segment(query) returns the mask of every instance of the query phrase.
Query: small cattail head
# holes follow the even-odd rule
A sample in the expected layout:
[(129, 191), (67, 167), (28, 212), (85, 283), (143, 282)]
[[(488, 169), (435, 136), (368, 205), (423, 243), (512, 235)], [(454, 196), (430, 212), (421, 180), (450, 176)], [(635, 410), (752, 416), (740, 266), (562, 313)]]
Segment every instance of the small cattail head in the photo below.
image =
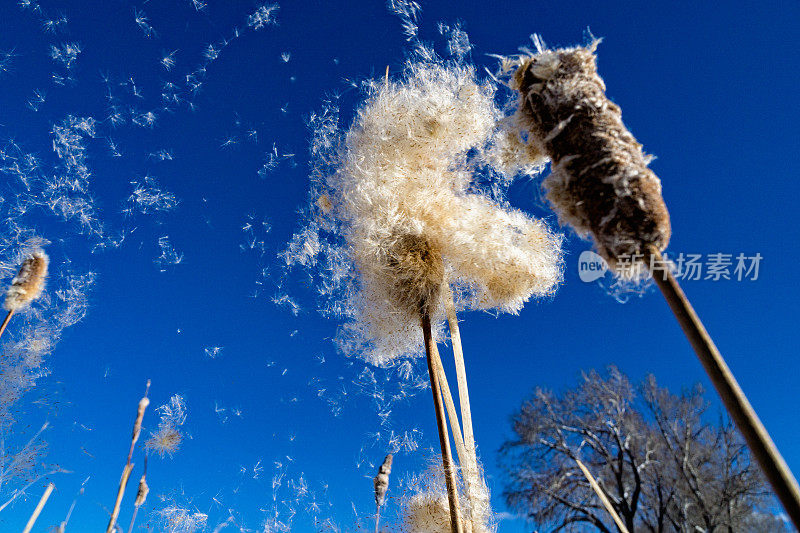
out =
[(146, 475), (142, 475), (138, 487), (137, 495), (134, 504), (137, 507), (139, 507), (145, 503), (147, 496), (149, 492), (149, 488), (146, 482)]
[(379, 507), (383, 505), (385, 500), (385, 496), (388, 489), (389, 479), (393, 458), (392, 454), (388, 454), (385, 458), (384, 462), (381, 465), (378, 473), (374, 479), (374, 488), (376, 505)]
[(24, 307), (40, 296), (44, 288), (48, 270), (49, 259), (46, 253), (41, 249), (36, 249), (24, 261), (17, 275), (12, 281), (11, 287), (8, 289), (4, 305), (5, 310), (10, 311), (16, 311)]
[(547, 196), (562, 221), (571, 225), (582, 236), (591, 235), (599, 252), (613, 268), (621, 257), (647, 257), (650, 245), (662, 250), (667, 246), (671, 233), (669, 215), (661, 195), (661, 182), (647, 166), (649, 162), (640, 145), (623, 124), (620, 108), (606, 98), (604, 82), (597, 72), (595, 51), (597, 40), (591, 46), (543, 51), (521, 60), (510, 85), (520, 92), (520, 114), (525, 118), (529, 131), (552, 161), (552, 173), (543, 181)]
[(137, 442), (140, 435), (143, 418), (146, 409), (149, 405), (150, 401), (145, 395), (139, 402), (137, 411), (137, 415), (134, 426), (133, 432), (132, 439), (135, 444), (136, 440)]

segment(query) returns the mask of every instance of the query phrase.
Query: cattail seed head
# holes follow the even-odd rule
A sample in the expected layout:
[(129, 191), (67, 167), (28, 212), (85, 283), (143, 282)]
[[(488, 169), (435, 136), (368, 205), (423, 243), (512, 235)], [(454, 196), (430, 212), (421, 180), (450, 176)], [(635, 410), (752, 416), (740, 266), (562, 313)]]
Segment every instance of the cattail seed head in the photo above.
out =
[(143, 474), (140, 480), (137, 493), (136, 498), (134, 503), (135, 507), (139, 507), (145, 503), (147, 496), (149, 492), (149, 488), (146, 482), (146, 475)]
[(390, 476), (393, 458), (392, 454), (388, 454), (381, 465), (378, 473), (374, 479), (374, 488), (376, 505), (380, 507), (384, 504), (389, 482), (389, 474)]
[(332, 314), (348, 318), (337, 337), (342, 352), (359, 354), (375, 365), (389, 365), (398, 357), (422, 353), (420, 311), (430, 314), (435, 339), (439, 337), (442, 322), (441, 301), (445, 282), (452, 286), (456, 301), (466, 309), (494, 309), (516, 313), (531, 297), (551, 294), (561, 279), (561, 239), (551, 233), (545, 224), (509, 207), (503, 196), (514, 172), (539, 165), (542, 158), (522, 144), (516, 122), (498, 123), (504, 115), (495, 102), (495, 85), (478, 80), (473, 66), (439, 60), (433, 51), (421, 46), (405, 65), (401, 80), (381, 79), (365, 83), (367, 94), (350, 127), (343, 131), (338, 126), (338, 110), (327, 108), (314, 122), (312, 186), (307, 227), (294, 236), (286, 253), (287, 263), (312, 267), (321, 278), (318, 287)]
[(444, 266), (440, 251), (435, 248), (423, 236), (404, 234), (399, 236), (387, 251), (387, 265), (391, 273), (389, 279), (391, 283), (390, 292), (394, 300), (402, 307), (413, 313), (431, 315), (436, 309), (444, 280)]
[(6, 311), (16, 311), (24, 307), (40, 296), (44, 288), (48, 270), (49, 259), (46, 253), (41, 249), (36, 249), (24, 261), (17, 275), (12, 281), (11, 287), (7, 291), (4, 307)]
[(144, 414), (147, 407), (149, 406), (150, 401), (145, 395), (140, 401), (138, 405), (137, 414), (133, 430), (132, 439), (133, 443), (137, 442), (141, 432), (141, 428)]
[(447, 496), (436, 492), (421, 492), (412, 496), (405, 504), (402, 515), (403, 525), (402, 529), (404, 533), (447, 533), (451, 531), (450, 511)]
[(648, 167), (649, 158), (645, 156), (640, 145), (623, 124), (620, 109), (606, 97), (604, 83), (597, 71), (595, 51), (598, 41), (589, 46), (555, 50), (540, 50), (537, 54), (521, 59), (510, 85), (520, 92), (520, 111), (532, 136), (552, 161), (552, 173), (543, 181), (547, 196), (563, 223), (568, 223), (582, 236), (591, 235), (599, 252), (613, 268), (621, 256), (647, 256), (650, 245), (662, 250), (667, 246), (671, 233), (669, 215), (661, 195), (661, 182)]

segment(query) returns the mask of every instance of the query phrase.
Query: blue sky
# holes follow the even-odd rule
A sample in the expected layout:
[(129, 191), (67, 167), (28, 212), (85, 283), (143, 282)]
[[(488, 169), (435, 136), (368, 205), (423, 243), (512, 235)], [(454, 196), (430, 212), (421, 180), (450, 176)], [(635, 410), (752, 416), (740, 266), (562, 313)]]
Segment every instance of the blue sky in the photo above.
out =
[[(68, 528), (79, 532), (104, 525), (124, 461), (136, 404), (150, 378), (153, 408), (178, 393), (186, 399), (188, 438), (173, 459), (151, 459), (147, 477), (152, 491), (137, 523), (154, 523), (153, 512), (172, 502), (209, 515), (209, 531), (233, 514), (237, 526), (259, 530), (276, 509), (298, 531), (313, 531), (313, 515), (346, 529), (373, 511), (371, 479), (392, 438), (405, 435), (420, 448), (397, 454), (390, 495), (400, 497), (399, 480), (424, 466), (428, 449), (438, 446), (429, 393), (399, 383), (396, 375), (338, 355), (331, 341), (338, 325), (315, 312), (318, 302), (301, 272), (285, 277), (278, 255), (298, 226), (308, 184), (308, 117), (330, 94), (341, 93), (343, 121), (348, 122), (360, 95), (349, 83), (399, 70), (409, 48), (397, 17), (380, 2), (283, 2), (275, 15), (276, 24), (257, 29), (246, 24), (260, 4), (250, 1), (213, 1), (200, 11), (188, 0), (66, 2), (40, 0), (40, 10), (5, 1), (0, 7), (0, 66), (0, 143), (6, 154), (36, 154), (47, 177), (71, 172), (53, 151), (53, 129), (70, 116), (95, 118), (94, 136), (82, 136), (90, 186), (85, 196), (104, 232), (90, 235), (77, 219), (61, 220), (44, 207), (20, 214), (10, 209), (24, 185), (5, 169), (2, 179), (3, 261), (8, 261), (12, 226), (22, 226), (51, 241), (52, 294), (72, 275), (96, 274), (84, 319), (67, 329), (46, 364), (50, 371), (18, 404), (17, 423), (4, 437), (12, 443), (49, 421), (47, 461), (71, 472), (50, 477), (57, 487), (39, 521), (38, 531), (61, 521), (86, 477)], [(800, 472), (796, 404), (797, 273), (792, 247), (798, 242), (795, 198), (800, 191), (793, 159), (799, 149), (796, 36), (800, 7), (796, 2), (747, 3), (509, 2), (502, 9), (483, 2), (422, 2), (419, 37), (445, 52), (436, 24), (461, 22), (473, 46), (472, 61), (493, 70), (491, 53), (512, 54), (536, 32), (554, 47), (585, 42), (586, 30), (604, 39), (598, 50), (600, 72), (629, 129), (656, 159), (650, 167), (660, 176), (674, 227), (670, 253), (763, 255), (758, 280), (686, 281), (685, 289), (791, 468)], [(565, 281), (553, 298), (528, 304), (519, 316), (464, 315), (462, 324), (476, 437), (498, 511), (505, 511), (495, 453), (509, 433), (509, 416), (535, 385), (557, 389), (573, 383), (580, 370), (615, 364), (636, 380), (649, 373), (674, 390), (699, 381), (711, 387), (663, 300), (652, 290), (621, 305), (598, 284), (579, 281), (576, 257), (591, 246), (568, 232)], [(511, 186), (511, 203), (556, 225), (555, 217), (539, 199), (539, 181), (524, 180)], [(131, 208), (132, 181), (168, 192), (179, 203), (170, 210)], [(3, 529), (20, 530), (44, 484), (32, 486), (29, 497), (0, 513)], [(81, 51), (70, 68), (51, 58), (51, 46), (79, 43)], [(392, 413), (382, 425), (373, 396), (409, 395), (379, 408)], [(499, 531), (525, 531), (521, 520), (502, 520)], [(68, 20), (49, 33), (42, 24), (62, 15)], [(286, 294), (300, 306), (296, 317), (281, 299)], [(144, 425), (155, 430), (158, 416), (151, 410)], [(132, 498), (129, 494), (121, 517), (127, 526)], [(179, 99), (165, 109), (164, 92)], [(160, 62), (165, 56), (175, 60), (169, 71)]]

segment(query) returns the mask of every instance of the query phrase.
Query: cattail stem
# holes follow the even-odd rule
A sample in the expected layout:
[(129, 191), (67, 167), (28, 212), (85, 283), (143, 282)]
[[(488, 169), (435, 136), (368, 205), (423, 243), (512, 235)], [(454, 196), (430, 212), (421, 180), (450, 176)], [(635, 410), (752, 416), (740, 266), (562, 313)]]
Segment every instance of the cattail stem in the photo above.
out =
[(51, 481), (46, 488), (37, 505), (23, 530), (23, 533), (29, 533), (39, 516), (50, 496), (54, 488), (54, 484)]
[(449, 294), (445, 299), (445, 304), (452, 345), (455, 364), (462, 421), (461, 419), (464, 435), (464, 443), (468, 451), (475, 457), (475, 445), (468, 389), (463, 351), (455, 306), (453, 298), (452, 291), (448, 289)]
[[(437, 351), (435, 354), (435, 364), (444, 403), (452, 431), (458, 459), (462, 469), (462, 476), (465, 486), (465, 491), (469, 500), (471, 492), (471, 483), (472, 479), (465, 473), (470, 464), (470, 458), (469, 451), (465, 446), (460, 425), (459, 425), (457, 413), (453, 399), (447, 380), (443, 365)], [(472, 521), (464, 518), (465, 533), (469, 533), (473, 530)]]
[(464, 357), (457, 315), (452, 290), (448, 287), (448, 293), (444, 299), (452, 346), (455, 365), (462, 422), (466, 461), (460, 458), (467, 496), (472, 510), (471, 517), (473, 522), (481, 517), (473, 515), (477, 507), (477, 498), (473, 491), (477, 488), (478, 478), (477, 458), (472, 421), (471, 412)]
[(12, 310), (9, 310), (5, 318), (0, 326), (0, 336), (1, 338), (14, 312), (13, 308)]
[(682, 290), (656, 248), (650, 247), (650, 257), (646, 258), (653, 277), (722, 400), (726, 408), (744, 437), (751, 451), (795, 526), (800, 530), (800, 489), (795, 479), (726, 363)]
[(376, 518), (375, 533), (379, 533), (380, 510), (380, 505), (376, 505)]
[(622, 533), (629, 533), (627, 529), (608, 498), (594, 478), (588, 469), (579, 459), (575, 458), (576, 463), (588, 481), (591, 487), (597, 495), (621, 532)]
[(442, 461), (448, 495), (451, 529), (452, 533), (461, 533), (462, 529), (455, 475), (453, 468), (447, 429), (445, 423), (445, 414), (440, 392), (439, 381), (434, 362), (439, 353), (432, 335), (431, 322), (428, 312), (423, 310), (421, 319), (430, 381), (434, 403), (442, 457)]

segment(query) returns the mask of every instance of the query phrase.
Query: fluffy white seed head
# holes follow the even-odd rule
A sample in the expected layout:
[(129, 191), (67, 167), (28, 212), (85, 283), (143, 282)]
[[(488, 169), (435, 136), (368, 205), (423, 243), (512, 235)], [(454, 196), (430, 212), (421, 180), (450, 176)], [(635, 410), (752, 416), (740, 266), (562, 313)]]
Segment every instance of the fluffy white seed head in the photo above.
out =
[[(426, 469), (406, 480), (407, 490), (401, 502), (401, 530), (408, 533), (450, 531), (450, 515), (446, 484), (441, 462), (431, 457), (431, 461)], [(456, 483), (459, 496), (462, 523), (469, 522), (474, 533), (490, 533), (496, 531), (496, 521), (490, 506), (490, 494), (483, 475), (483, 468), (478, 464), (477, 470), (471, 474), (468, 488), (463, 479), (464, 470), (457, 470)]]
[(403, 509), (403, 531), (407, 533), (447, 533), (451, 531), (449, 506), (447, 496), (434, 492), (422, 492), (414, 495), (407, 501)]
[(374, 487), (376, 506), (381, 507), (384, 503), (386, 494), (388, 489), (389, 481), (393, 459), (393, 454), (388, 454), (379, 468), (379, 472), (374, 479)]
[(17, 275), (12, 281), (11, 285), (7, 292), (4, 307), (6, 311), (16, 311), (24, 307), (40, 296), (44, 288), (48, 270), (49, 259), (46, 253), (41, 249), (36, 249), (24, 261)]
[[(530, 297), (552, 294), (561, 276), (560, 240), (544, 224), (508, 207), (502, 198), (508, 176), (523, 168), (536, 169), (542, 158), (524, 144), (515, 120), (504, 118), (494, 101), (495, 87), (477, 80), (473, 68), (460, 63), (445, 63), (424, 54), (407, 63), (401, 81), (377, 80), (367, 85), (367, 97), (347, 132), (338, 135), (335, 111), (316, 119), (312, 154), (316, 162), (308, 227), (295, 235), (286, 253), (287, 262), (316, 266), (323, 274), (322, 294), (341, 297), (332, 311), (350, 319), (339, 336), (344, 353), (358, 353), (374, 364), (387, 365), (399, 356), (419, 353), (421, 348), (420, 309), (428, 311), (434, 324), (440, 324), (444, 282), (453, 285), (458, 300), (471, 309), (494, 309), (516, 313)], [(324, 257), (322, 265), (315, 262), (319, 251)]]

